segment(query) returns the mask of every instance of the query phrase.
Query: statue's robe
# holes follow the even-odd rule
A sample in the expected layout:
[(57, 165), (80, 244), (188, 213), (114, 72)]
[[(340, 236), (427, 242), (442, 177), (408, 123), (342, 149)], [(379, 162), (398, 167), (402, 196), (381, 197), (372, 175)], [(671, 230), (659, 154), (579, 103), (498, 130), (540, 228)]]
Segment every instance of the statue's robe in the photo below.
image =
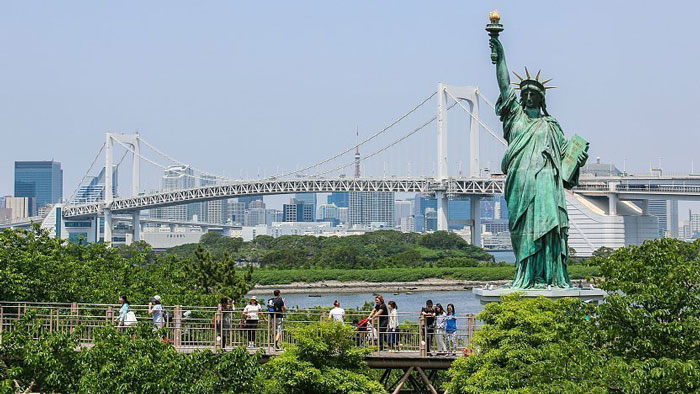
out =
[(507, 203), (512, 244), (516, 258), (516, 275), (511, 287), (522, 288), (571, 287), (567, 266), (568, 252), (567, 238), (569, 226), (564, 189), (573, 187), (577, 183), (578, 171), (570, 184), (561, 178), (561, 165), (568, 143), (558, 122), (549, 115), (531, 119), (524, 111), (512, 87), (506, 99), (499, 98), (495, 110), (503, 123), (504, 137), (509, 144), (502, 161), (502, 172), (506, 174), (505, 197)]

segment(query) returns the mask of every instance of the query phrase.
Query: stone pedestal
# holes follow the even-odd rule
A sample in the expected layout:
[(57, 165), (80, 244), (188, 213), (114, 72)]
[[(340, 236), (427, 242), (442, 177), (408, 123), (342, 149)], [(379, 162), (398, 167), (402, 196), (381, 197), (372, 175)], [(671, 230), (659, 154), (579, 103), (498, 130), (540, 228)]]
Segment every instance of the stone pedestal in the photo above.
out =
[(493, 302), (500, 302), (502, 296), (514, 293), (518, 293), (523, 297), (537, 297), (542, 296), (551, 299), (558, 299), (566, 297), (576, 297), (586, 301), (600, 302), (607, 294), (604, 290), (587, 287), (587, 288), (552, 289), (553, 290), (541, 289), (533, 289), (529, 290), (521, 289), (513, 289), (509, 287), (495, 287), (491, 288), (473, 288), (471, 292), (479, 299), (481, 304), (487, 304)]

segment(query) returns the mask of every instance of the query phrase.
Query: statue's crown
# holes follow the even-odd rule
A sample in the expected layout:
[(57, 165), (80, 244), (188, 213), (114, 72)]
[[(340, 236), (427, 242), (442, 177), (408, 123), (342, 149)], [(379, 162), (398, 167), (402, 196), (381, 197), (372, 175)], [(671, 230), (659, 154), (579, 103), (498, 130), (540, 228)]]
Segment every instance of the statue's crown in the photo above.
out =
[(539, 91), (543, 95), (545, 95), (547, 89), (557, 88), (554, 86), (544, 86), (553, 79), (548, 79), (544, 81), (539, 80), (541, 71), (540, 69), (533, 80), (526, 66), (525, 68), (526, 78), (523, 78), (519, 75), (513, 71), (514, 75), (519, 78), (520, 81), (512, 84), (516, 85), (515, 89), (520, 90), (524, 90), (531, 89)]

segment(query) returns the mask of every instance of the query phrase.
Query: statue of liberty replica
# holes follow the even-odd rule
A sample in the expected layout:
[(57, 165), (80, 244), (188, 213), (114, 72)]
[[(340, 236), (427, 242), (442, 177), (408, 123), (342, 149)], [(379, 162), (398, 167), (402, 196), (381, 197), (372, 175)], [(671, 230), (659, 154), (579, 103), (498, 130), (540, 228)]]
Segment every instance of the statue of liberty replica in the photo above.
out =
[[(514, 73), (519, 80), (512, 87), (503, 47), (497, 35), (503, 30), (498, 13), (494, 11), (489, 16), (492, 22), (485, 28), (490, 34), (489, 42), (492, 52), (492, 61), (496, 66), (496, 73), (500, 94), (496, 106), (496, 112), (503, 124), (504, 137), (508, 145), (502, 161), (502, 171), (506, 176), (504, 192), (509, 214), (509, 227), (513, 248), (516, 258), (516, 274), (511, 289), (535, 289), (570, 288), (571, 284), (567, 269), (569, 224), (564, 189), (570, 189), (578, 184), (579, 168), (584, 165), (588, 157), (588, 144), (583, 138), (576, 136), (567, 141), (558, 121), (548, 113), (546, 105), (546, 91), (553, 87), (545, 85), (551, 80), (541, 80), (539, 71), (533, 78), (526, 67), (524, 78)], [(519, 98), (515, 91), (520, 90)]]

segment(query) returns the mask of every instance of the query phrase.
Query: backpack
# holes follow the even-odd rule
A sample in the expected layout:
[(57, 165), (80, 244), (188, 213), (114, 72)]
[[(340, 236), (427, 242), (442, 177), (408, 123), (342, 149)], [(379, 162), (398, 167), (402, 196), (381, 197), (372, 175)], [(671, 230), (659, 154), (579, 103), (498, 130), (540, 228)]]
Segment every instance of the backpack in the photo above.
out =
[(271, 298), (267, 300), (267, 308), (268, 312), (274, 313), (275, 311), (275, 307), (274, 298)]

